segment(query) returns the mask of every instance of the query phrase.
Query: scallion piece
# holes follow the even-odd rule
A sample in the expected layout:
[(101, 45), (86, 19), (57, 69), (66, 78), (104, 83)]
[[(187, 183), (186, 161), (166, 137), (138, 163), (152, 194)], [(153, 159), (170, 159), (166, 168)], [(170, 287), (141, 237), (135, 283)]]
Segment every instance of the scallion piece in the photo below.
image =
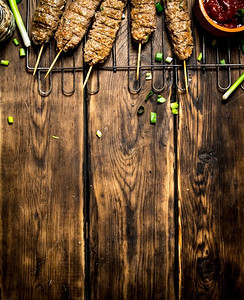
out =
[(172, 102), (170, 105), (171, 110), (176, 109), (178, 109), (179, 105), (177, 102)]
[(16, 0), (8, 0), (10, 5), (10, 7), (12, 11), (15, 18), (16, 22), (17, 25), (23, 40), (25, 46), (28, 47), (31, 45), (30, 39), (29, 38), (24, 24), (17, 5)]
[(157, 12), (160, 13), (163, 11), (163, 7), (160, 2), (157, 2), (155, 5)]
[(244, 16), (244, 8), (242, 9), (238, 9), (237, 11), (237, 15), (240, 16)]
[(15, 46), (18, 46), (19, 44), (19, 42), (16, 37), (15, 39), (14, 37), (13, 42)]
[(233, 84), (226, 92), (222, 97), (223, 100), (226, 100), (235, 89), (241, 84), (244, 79), (244, 73), (242, 73), (242, 74)]
[(20, 58), (21, 57), (25, 57), (26, 56), (25, 49), (24, 48), (20, 48), (19, 51)]
[(200, 53), (197, 59), (200, 63), (201, 62), (203, 55), (204, 54)]
[(157, 102), (157, 103), (161, 103), (159, 104), (166, 102), (166, 100), (162, 95), (158, 95)]
[(146, 80), (151, 80), (152, 78), (152, 74), (150, 73), (146, 73)]
[(150, 36), (149, 37), (149, 33), (146, 38), (145, 43), (149, 42), (148, 41)]
[(102, 134), (100, 130), (97, 130), (96, 134), (98, 138), (101, 138), (102, 136)]
[(125, 14), (123, 12), (122, 17), (122, 19), (125, 19)]
[(159, 52), (157, 52), (155, 56), (155, 61), (161, 62), (163, 58), (163, 53)]
[(172, 114), (174, 114), (174, 115), (178, 114), (178, 109), (175, 108), (171, 110)]
[(155, 124), (156, 122), (156, 113), (155, 112), (151, 112), (150, 119), (151, 124)]
[(154, 93), (153, 90), (151, 90), (147, 95), (145, 99), (145, 103)]
[(59, 137), (58, 136), (54, 136), (53, 134), (52, 138), (55, 139), (59, 139)]
[(1, 65), (8, 66), (9, 64), (9, 60), (1, 60)]
[(213, 39), (212, 44), (212, 46), (216, 46), (217, 41), (215, 40), (217, 39)]
[(226, 63), (225, 59), (221, 59), (223, 60), (220, 60), (220, 64), (226, 64)]
[(137, 114), (140, 115), (142, 115), (145, 111), (145, 107), (142, 105), (140, 105), (137, 110)]
[(13, 124), (14, 120), (12, 116), (8, 116), (8, 118), (7, 119), (9, 124)]
[(174, 60), (173, 59), (172, 57), (167, 57), (165, 60), (165, 62), (170, 63)]

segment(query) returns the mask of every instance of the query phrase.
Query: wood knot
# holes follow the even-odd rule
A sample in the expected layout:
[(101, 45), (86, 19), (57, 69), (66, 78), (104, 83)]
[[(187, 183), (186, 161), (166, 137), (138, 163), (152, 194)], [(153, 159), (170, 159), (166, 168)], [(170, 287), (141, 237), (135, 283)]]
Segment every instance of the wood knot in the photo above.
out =
[(200, 280), (203, 284), (209, 284), (210, 282), (217, 281), (219, 277), (220, 271), (220, 263), (218, 259), (212, 259), (208, 257), (204, 257), (206, 258), (198, 258), (197, 263), (197, 274)]

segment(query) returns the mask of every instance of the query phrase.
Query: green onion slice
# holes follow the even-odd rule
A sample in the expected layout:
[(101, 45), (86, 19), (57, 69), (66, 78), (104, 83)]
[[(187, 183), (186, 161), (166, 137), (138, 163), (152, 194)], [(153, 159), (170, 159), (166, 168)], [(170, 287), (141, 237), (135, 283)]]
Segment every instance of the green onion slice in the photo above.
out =
[(170, 63), (174, 60), (173, 59), (172, 57), (167, 57), (165, 60), (165, 62)]
[(200, 53), (197, 59), (200, 63), (201, 62), (203, 55), (204, 54)]
[(150, 73), (146, 73), (146, 80), (151, 80), (152, 78), (152, 74)]
[(215, 39), (213, 39), (212, 44), (212, 46), (216, 46), (217, 40)]
[(171, 110), (176, 109), (178, 109), (179, 105), (177, 102), (172, 102), (170, 105)]
[(20, 48), (19, 51), (20, 58), (21, 57), (25, 57), (26, 56), (25, 49), (24, 48)]
[(140, 115), (142, 115), (145, 111), (145, 107), (142, 105), (140, 105), (137, 110), (137, 114)]
[(12, 116), (8, 116), (8, 118), (7, 119), (9, 124), (13, 124), (14, 120)]
[(161, 62), (163, 58), (163, 53), (159, 52), (157, 52), (155, 56), (155, 61)]
[(98, 138), (101, 138), (102, 136), (102, 134), (100, 130), (97, 130), (96, 134)]
[(225, 59), (221, 59), (223, 60), (220, 60), (220, 64), (226, 64), (226, 63)]
[(14, 38), (13, 41), (14, 45), (17, 46), (19, 45), (19, 42), (17, 38)]
[(161, 103), (159, 104), (166, 102), (166, 100), (163, 96), (159, 95), (158, 94), (157, 103)]
[(175, 108), (171, 110), (172, 114), (174, 114), (174, 115), (178, 114), (178, 109)]
[(8, 66), (9, 64), (9, 60), (1, 60), (1, 65)]
[(160, 2), (157, 2), (155, 5), (157, 12), (160, 13), (163, 11), (163, 7)]
[(244, 8), (242, 9), (238, 9), (237, 11), (237, 15), (240, 16), (244, 16)]
[(226, 92), (222, 97), (223, 100), (226, 100), (235, 89), (241, 84), (244, 79), (244, 73), (242, 73), (242, 74), (233, 84)]
[(149, 42), (148, 41), (150, 36), (149, 37), (149, 33), (146, 38), (145, 43)]
[(58, 136), (54, 136), (53, 134), (52, 138), (55, 139), (59, 139), (59, 137)]
[(154, 93), (153, 90), (151, 90), (147, 95), (145, 99), (145, 103)]
[(150, 116), (150, 120), (151, 124), (155, 124), (156, 122), (156, 113), (155, 112), (151, 112)]

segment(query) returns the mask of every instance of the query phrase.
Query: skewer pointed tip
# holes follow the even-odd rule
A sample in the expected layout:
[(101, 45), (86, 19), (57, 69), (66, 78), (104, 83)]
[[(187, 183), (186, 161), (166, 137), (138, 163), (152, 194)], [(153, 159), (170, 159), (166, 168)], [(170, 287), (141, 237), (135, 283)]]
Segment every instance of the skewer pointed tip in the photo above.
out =
[(89, 78), (91, 72), (93, 67), (93, 66), (92, 64), (89, 68), (89, 69), (84, 82), (82, 88), (83, 91), (85, 87)]

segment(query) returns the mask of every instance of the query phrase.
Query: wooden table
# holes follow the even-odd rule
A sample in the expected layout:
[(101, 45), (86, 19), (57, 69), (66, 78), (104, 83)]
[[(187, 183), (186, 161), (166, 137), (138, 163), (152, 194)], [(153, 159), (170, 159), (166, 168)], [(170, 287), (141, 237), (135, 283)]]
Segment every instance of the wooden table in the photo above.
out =
[[(243, 154), (243, 91), (240, 87), (225, 103), (221, 102), (222, 93), (217, 84), (217, 68), (188, 67), (189, 83), (189, 95), (177, 88), (176, 83), (184, 89), (182, 66), (160, 69), (153, 72), (155, 85), (165, 87), (161, 93), (167, 100), (164, 104), (156, 104), (157, 93), (145, 103), (145, 97), (151, 89), (152, 81), (145, 80), (146, 69), (141, 69), (141, 90), (135, 94), (128, 91), (128, 69), (99, 70), (99, 91), (94, 96), (82, 91), (83, 72), (78, 68), (75, 73), (75, 91), (70, 97), (62, 93), (62, 73), (58, 71), (51, 73), (52, 89), (48, 97), (42, 97), (38, 91), (38, 81), (26, 67), (26, 59), (20, 59), (12, 38), (1, 47), (1, 59), (10, 59), (9, 67), (0, 67), (1, 84), (0, 95), (0, 155), (1, 179), (0, 184), (1, 212), (0, 233), (1, 237), (0, 298), (5, 300), (72, 299), (112, 300), (119, 299), (147, 300), (160, 299), (244, 299), (244, 283), (243, 178), (244, 173)], [(142, 48), (142, 67), (151, 63), (156, 51), (163, 51), (165, 56), (172, 55), (171, 49), (161, 16), (158, 16), (158, 26), (152, 40)], [(115, 45), (116, 65), (128, 65), (128, 54), (134, 67), (137, 55), (137, 46), (128, 41), (127, 12)], [(207, 63), (216, 63), (216, 49), (211, 46), (212, 37), (202, 33), (194, 19), (193, 23), (195, 47), (187, 66), (200, 64), (196, 59), (202, 48), (202, 39), (205, 35)], [(82, 45), (73, 54), (67, 55), (57, 63), (57, 67), (72, 65), (74, 60), (78, 66), (83, 66)], [(231, 63), (244, 63), (244, 56), (238, 49), (238, 39), (231, 43)], [(72, 90), (73, 72), (63, 72), (63, 82), (65, 90)], [(95, 69), (88, 83), (88, 88), (95, 91), (97, 84), (97, 73)], [(226, 85), (228, 70), (221, 68), (219, 78), (221, 85)], [(232, 67), (230, 73), (232, 83), (244, 69)], [(179, 102), (179, 115), (172, 115), (170, 108), (170, 102)], [(227, 39), (221, 43), (219, 56), (226, 59)], [(28, 58), (32, 67), (38, 51), (31, 47)], [(39, 72), (41, 88), (48, 90), (50, 81), (43, 81), (44, 72)], [(40, 67), (49, 65), (49, 50), (46, 48)], [(129, 71), (129, 83), (134, 88), (135, 68)], [(157, 112), (157, 121), (155, 125), (150, 124), (150, 112)], [(19, 7), (25, 21), (26, 2), (22, 1)], [(138, 117), (137, 110), (139, 105), (145, 105), (145, 113)], [(14, 125), (9, 125), (6, 119), (10, 115), (14, 117)], [(112, 66), (112, 54), (104, 66)], [(96, 136), (97, 129), (103, 133), (100, 139)], [(13, 37), (20, 39), (17, 29)], [(36, 5), (31, 2), (31, 10)]]

